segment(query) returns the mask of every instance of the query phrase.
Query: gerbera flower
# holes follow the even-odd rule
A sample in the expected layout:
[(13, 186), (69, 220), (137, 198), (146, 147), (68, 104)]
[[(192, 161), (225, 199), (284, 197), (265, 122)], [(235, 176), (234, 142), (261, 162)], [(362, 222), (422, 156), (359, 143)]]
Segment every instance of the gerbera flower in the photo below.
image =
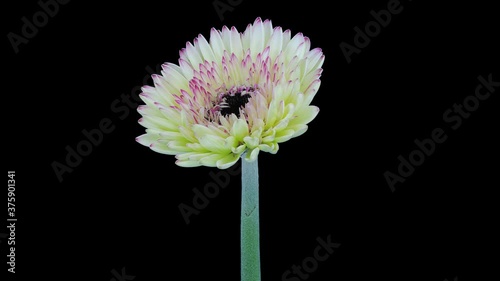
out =
[(320, 48), (311, 49), (310, 39), (299, 33), (292, 37), (290, 30), (283, 31), (281, 27), (273, 27), (271, 21), (258, 18), (241, 33), (235, 27), (229, 28), (225, 26), (221, 30), (211, 29), (209, 41), (200, 35), (181, 50), (178, 64), (168, 63), (162, 65), (161, 75), (153, 75), (154, 86), (144, 86), (140, 95), (145, 104), (137, 108), (142, 117), (138, 122), (146, 128), (146, 133), (138, 137), (137, 141), (157, 152), (176, 156), (176, 165), (185, 167), (204, 166), (226, 168), (236, 163), (243, 153), (249, 162), (256, 159), (260, 151), (275, 153), (279, 150), (279, 144), (304, 133), (308, 129), (307, 124), (315, 118), (319, 111), (318, 107), (310, 105), (319, 88), (324, 56)]

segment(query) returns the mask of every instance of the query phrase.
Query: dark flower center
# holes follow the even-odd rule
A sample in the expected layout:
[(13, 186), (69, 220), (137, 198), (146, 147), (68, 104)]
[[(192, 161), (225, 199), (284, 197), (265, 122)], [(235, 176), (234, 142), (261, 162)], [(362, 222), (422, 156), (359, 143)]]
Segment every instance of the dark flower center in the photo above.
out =
[(235, 93), (236, 94), (228, 93), (222, 96), (221, 110), (220, 111), (223, 116), (227, 116), (234, 113), (235, 115), (239, 117), (240, 109), (241, 108), (246, 104), (251, 96), (248, 92), (244, 91), (243, 93), (239, 92)]
[(255, 88), (250, 86), (240, 86), (238, 87), (233, 87), (229, 89), (226, 89), (219, 93), (211, 102), (210, 107), (206, 109), (205, 116), (205, 120), (211, 122), (220, 123), (219, 117), (222, 116), (226, 117), (234, 113), (239, 119), (240, 115), (240, 110), (243, 109), (250, 99), (252, 97), (259, 91)]

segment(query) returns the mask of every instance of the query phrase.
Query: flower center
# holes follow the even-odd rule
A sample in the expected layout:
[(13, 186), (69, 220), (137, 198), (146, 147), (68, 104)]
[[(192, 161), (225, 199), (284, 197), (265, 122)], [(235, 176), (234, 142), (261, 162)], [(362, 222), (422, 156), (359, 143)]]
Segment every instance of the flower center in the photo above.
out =
[(223, 116), (227, 116), (234, 113), (235, 115), (239, 117), (240, 109), (244, 107), (244, 106), (248, 101), (251, 96), (248, 92), (238, 92), (234, 94), (228, 93), (227, 93), (222, 96), (222, 102), (220, 103), (221, 109), (220, 111)]
[(239, 87), (234, 87), (218, 95), (216, 99), (212, 103), (212, 107), (206, 111), (206, 120), (213, 122), (218, 122), (218, 118), (219, 114), (225, 117), (231, 114), (234, 114), (238, 117), (240, 117), (240, 109), (243, 109), (256, 90), (252, 87), (241, 86)]

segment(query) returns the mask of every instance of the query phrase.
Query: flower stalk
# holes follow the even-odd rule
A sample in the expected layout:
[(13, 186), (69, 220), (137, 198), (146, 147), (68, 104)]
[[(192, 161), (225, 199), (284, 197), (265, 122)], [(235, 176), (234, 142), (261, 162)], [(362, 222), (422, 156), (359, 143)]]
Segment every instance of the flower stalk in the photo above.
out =
[(156, 152), (168, 155), (175, 155), (177, 165), (181, 167), (194, 167), (203, 166), (227, 169), (242, 160), (241, 234), (241, 281), (261, 281), (259, 229), (259, 196), (258, 155), (262, 152), (277, 154), (280, 144), (305, 133), (308, 129), (308, 125), (318, 114), (319, 108), (311, 103), (321, 84), (322, 67), (325, 57), (320, 48), (311, 49), (311, 40), (301, 32), (292, 36), (291, 30), (272, 25), (271, 21), (257, 18), (240, 33), (235, 27), (210, 30), (210, 37), (206, 38), (201, 34), (181, 49), (178, 64), (168, 62), (162, 65), (161, 74), (152, 74), (153, 86), (144, 85), (140, 97), (145, 102), (136, 109), (142, 116), (138, 122), (147, 129), (145, 133), (137, 137), (136, 141)]
[(241, 210), (241, 281), (261, 281), (260, 258), (259, 222), (259, 190), (258, 167), (258, 163), (257, 159), (253, 161), (249, 161), (245, 159), (246, 152), (241, 156), (242, 168), (242, 187)]

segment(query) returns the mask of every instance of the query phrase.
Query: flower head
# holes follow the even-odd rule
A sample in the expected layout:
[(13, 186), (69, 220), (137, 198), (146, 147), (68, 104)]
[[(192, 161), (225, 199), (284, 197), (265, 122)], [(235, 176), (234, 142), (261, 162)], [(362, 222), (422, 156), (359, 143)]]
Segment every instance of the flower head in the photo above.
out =
[(260, 151), (276, 153), (280, 143), (302, 134), (308, 129), (307, 124), (314, 119), (319, 112), (319, 108), (310, 104), (319, 88), (324, 56), (320, 48), (310, 49), (310, 40), (301, 33), (291, 36), (290, 30), (283, 31), (281, 27), (273, 27), (271, 21), (258, 18), (241, 33), (234, 27), (230, 28), (224, 26), (221, 31), (212, 28), (208, 42), (201, 34), (181, 50), (178, 64), (166, 63), (162, 65), (161, 75), (153, 75), (154, 87), (144, 86), (140, 95), (145, 104), (137, 108), (142, 117), (138, 122), (146, 128), (146, 133), (136, 138), (139, 143), (149, 147), (154, 151), (175, 156), (177, 165), (185, 167), (204, 166), (226, 168), (236, 163), (244, 151), (248, 161), (255, 160)]

